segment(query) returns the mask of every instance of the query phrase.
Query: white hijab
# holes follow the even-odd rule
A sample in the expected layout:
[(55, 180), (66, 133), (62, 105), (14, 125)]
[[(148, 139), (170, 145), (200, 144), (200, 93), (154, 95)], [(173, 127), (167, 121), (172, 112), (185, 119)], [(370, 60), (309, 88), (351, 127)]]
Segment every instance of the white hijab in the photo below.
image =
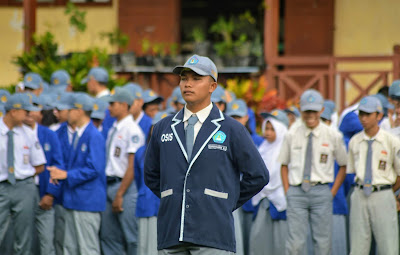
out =
[(269, 171), (270, 176), (270, 180), (268, 184), (258, 194), (253, 197), (252, 202), (253, 205), (257, 205), (263, 198), (267, 197), (274, 205), (278, 210), (278, 211), (282, 211), (286, 209), (286, 200), (282, 184), (281, 177), (281, 164), (277, 161), (281, 148), (284, 138), (288, 130), (284, 124), (277, 120), (271, 117), (265, 119), (262, 125), (262, 130), (264, 134), (267, 122), (270, 122), (274, 129), (276, 134), (276, 139), (271, 144), (266, 140), (260, 145), (258, 149)]

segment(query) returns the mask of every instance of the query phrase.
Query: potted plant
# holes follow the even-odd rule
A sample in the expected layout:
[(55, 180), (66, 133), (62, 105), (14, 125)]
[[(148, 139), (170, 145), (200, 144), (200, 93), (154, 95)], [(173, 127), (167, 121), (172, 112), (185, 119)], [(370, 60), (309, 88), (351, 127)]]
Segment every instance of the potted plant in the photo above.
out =
[(224, 17), (220, 16), (215, 23), (211, 26), (209, 31), (216, 35), (217, 39), (213, 46), (217, 56), (223, 59), (223, 65), (229, 65), (232, 61), (234, 54), (234, 44), (232, 36), (234, 29), (234, 21), (232, 17), (229, 19), (225, 19)]
[(209, 51), (210, 42), (206, 40), (206, 36), (204, 31), (205, 30), (200, 27), (194, 27), (190, 35), (191, 39), (193, 40), (194, 44), (193, 50), (196, 54), (204, 56), (208, 55)]

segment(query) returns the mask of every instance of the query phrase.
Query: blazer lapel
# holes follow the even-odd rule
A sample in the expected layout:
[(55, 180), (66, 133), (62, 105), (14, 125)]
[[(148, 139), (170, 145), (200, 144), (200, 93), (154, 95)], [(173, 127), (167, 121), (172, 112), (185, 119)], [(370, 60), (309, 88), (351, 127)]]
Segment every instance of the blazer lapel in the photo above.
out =
[(184, 127), (183, 118), (183, 113), (184, 109), (183, 109), (177, 113), (172, 120), (175, 123), (171, 124), (171, 128), (177, 141), (180, 148), (183, 154), (187, 161), (188, 161), (186, 149), (186, 143)]
[[(77, 155), (79, 154), (79, 150), (82, 150), (82, 153), (84, 148), (82, 145), (84, 143), (82, 142), (87, 140), (87, 138), (86, 138), (90, 132), (90, 130), (92, 127), (92, 123), (90, 122), (84, 131), (81, 137), (79, 137), (76, 148), (73, 148), (73, 145), (71, 145), (71, 150), (72, 154), (70, 158), (70, 163), (69, 167), (71, 167), (73, 163), (76, 159)], [(85, 147), (85, 150), (87, 150), (88, 145), (86, 143)]]

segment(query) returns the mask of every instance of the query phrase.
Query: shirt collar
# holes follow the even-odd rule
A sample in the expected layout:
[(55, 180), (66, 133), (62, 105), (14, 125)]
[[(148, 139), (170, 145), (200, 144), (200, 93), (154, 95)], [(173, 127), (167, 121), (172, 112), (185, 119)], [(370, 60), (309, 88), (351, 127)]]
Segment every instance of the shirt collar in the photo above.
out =
[(305, 133), (304, 133), (307, 138), (312, 131), (313, 135), (313, 136), (318, 137), (320, 135), (321, 129), (321, 125), (325, 125), (320, 121), (318, 125), (318, 126), (313, 129), (308, 128), (304, 122), (303, 120), (302, 123), (305, 129)]
[(363, 140), (367, 141), (371, 140), (375, 140), (381, 142), (383, 142), (383, 136), (381, 130), (381, 128), (379, 128), (379, 130), (377, 134), (373, 137), (369, 137), (365, 132), (365, 130), (361, 131), (363, 132)]
[(88, 125), (89, 125), (90, 121), (84, 125), (83, 126), (79, 128), (80, 127), (76, 127), (77, 136), (80, 137), (81, 137)]
[[(209, 105), (196, 113), (195, 113), (199, 120), (202, 125), (204, 122), (208, 117), (213, 107), (213, 105), (211, 102)], [(184, 110), (184, 115), (183, 122), (186, 122), (194, 113), (187, 109), (186, 104)]]
[(75, 131), (71, 126), (67, 124), (67, 128), (68, 132), (72, 133), (72, 135)]
[(100, 92), (96, 95), (96, 98), (99, 98), (110, 95), (110, 90), (108, 89), (106, 89)]
[(6, 135), (9, 130), (9, 129), (5, 123), (4, 124), (3, 118), (0, 118), (0, 131), (2, 135)]
[(129, 114), (130, 115), (128, 115), (119, 121), (115, 121), (113, 125), (113, 128), (114, 126), (117, 130), (120, 129), (123, 125), (124, 127), (125, 123), (133, 119), (133, 116)]
[(137, 119), (134, 119), (135, 122), (138, 123), (141, 121), (144, 115), (144, 111), (141, 111)]

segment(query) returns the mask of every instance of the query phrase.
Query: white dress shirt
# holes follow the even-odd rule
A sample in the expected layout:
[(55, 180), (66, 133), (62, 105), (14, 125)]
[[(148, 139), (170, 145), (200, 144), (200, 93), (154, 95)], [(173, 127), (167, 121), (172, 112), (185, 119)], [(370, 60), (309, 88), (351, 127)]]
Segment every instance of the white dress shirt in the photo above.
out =
[(212, 109), (213, 105), (211, 102), (208, 106), (201, 110), (196, 113), (192, 113), (191, 111), (187, 109), (187, 105), (185, 105), (183, 121), (184, 123), (185, 131), (188, 124), (188, 120), (191, 116), (195, 114), (198, 118), (198, 122), (194, 125), (194, 142), (196, 139), (197, 135), (201, 128), (204, 122), (208, 117)]

